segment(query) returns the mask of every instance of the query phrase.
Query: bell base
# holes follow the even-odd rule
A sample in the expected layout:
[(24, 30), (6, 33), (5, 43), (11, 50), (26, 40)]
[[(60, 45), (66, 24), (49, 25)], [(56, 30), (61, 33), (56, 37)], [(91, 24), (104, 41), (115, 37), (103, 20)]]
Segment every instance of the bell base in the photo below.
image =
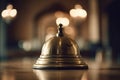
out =
[(33, 67), (33, 69), (44, 70), (84, 70), (88, 69), (88, 67), (85, 63), (85, 65), (53, 65), (55, 66), (49, 65), (36, 65), (36, 63)]

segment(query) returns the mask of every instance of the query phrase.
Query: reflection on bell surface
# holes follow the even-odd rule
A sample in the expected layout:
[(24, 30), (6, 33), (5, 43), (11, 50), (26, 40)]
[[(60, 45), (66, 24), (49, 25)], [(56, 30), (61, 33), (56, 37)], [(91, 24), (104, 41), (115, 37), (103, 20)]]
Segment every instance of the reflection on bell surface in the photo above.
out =
[(52, 70), (57, 69), (59, 69), (57, 70), (62, 69), (88, 69), (88, 68), (87, 64), (83, 61), (80, 55), (80, 52), (78, 46), (75, 41), (69, 38), (64, 36), (63, 33), (62, 23), (61, 25), (60, 23), (58, 31), (58, 35), (55, 37), (51, 38), (45, 42), (42, 48), (41, 54), (40, 56), (36, 62), (33, 66), (34, 69), (51, 69), (49, 70), (54, 69)]

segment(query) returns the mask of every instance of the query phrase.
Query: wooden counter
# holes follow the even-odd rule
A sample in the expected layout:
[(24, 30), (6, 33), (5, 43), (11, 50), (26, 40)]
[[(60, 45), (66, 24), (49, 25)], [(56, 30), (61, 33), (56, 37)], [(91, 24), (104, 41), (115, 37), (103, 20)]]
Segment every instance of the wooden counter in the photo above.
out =
[(87, 70), (38, 70), (32, 69), (32, 65), (34, 64), (36, 59), (28, 58), (21, 58), (23, 59), (18, 59), (2, 62), (0, 62), (0, 80), (120, 80), (120, 66), (119, 64), (105, 63), (106, 62), (102, 63), (96, 62), (98, 63), (91, 61), (87, 61), (88, 65), (89, 65), (89, 69)]

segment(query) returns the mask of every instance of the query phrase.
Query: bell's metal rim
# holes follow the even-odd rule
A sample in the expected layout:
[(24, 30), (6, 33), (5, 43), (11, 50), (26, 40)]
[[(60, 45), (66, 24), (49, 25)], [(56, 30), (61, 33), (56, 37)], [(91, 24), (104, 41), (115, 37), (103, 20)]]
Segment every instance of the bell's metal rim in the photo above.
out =
[(88, 65), (84, 64), (80, 65), (41, 65), (37, 64), (39, 65), (35, 64), (33, 65), (33, 69), (42, 70), (87, 70), (88, 69)]

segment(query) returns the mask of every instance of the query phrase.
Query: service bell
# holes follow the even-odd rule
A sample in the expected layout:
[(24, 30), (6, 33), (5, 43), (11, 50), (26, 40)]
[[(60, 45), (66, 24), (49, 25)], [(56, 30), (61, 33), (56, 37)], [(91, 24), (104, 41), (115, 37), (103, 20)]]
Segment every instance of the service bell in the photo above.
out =
[(80, 55), (80, 51), (78, 46), (76, 42), (73, 40), (69, 38), (64, 36), (63, 31), (62, 24), (60, 24), (59, 27), (58, 31), (58, 35), (52, 38), (51, 38), (45, 42), (42, 48), (41, 54), (37, 61), (36, 62), (33, 66), (34, 69), (54, 69), (52, 70), (57, 69), (88, 69), (88, 65), (84, 62)]

